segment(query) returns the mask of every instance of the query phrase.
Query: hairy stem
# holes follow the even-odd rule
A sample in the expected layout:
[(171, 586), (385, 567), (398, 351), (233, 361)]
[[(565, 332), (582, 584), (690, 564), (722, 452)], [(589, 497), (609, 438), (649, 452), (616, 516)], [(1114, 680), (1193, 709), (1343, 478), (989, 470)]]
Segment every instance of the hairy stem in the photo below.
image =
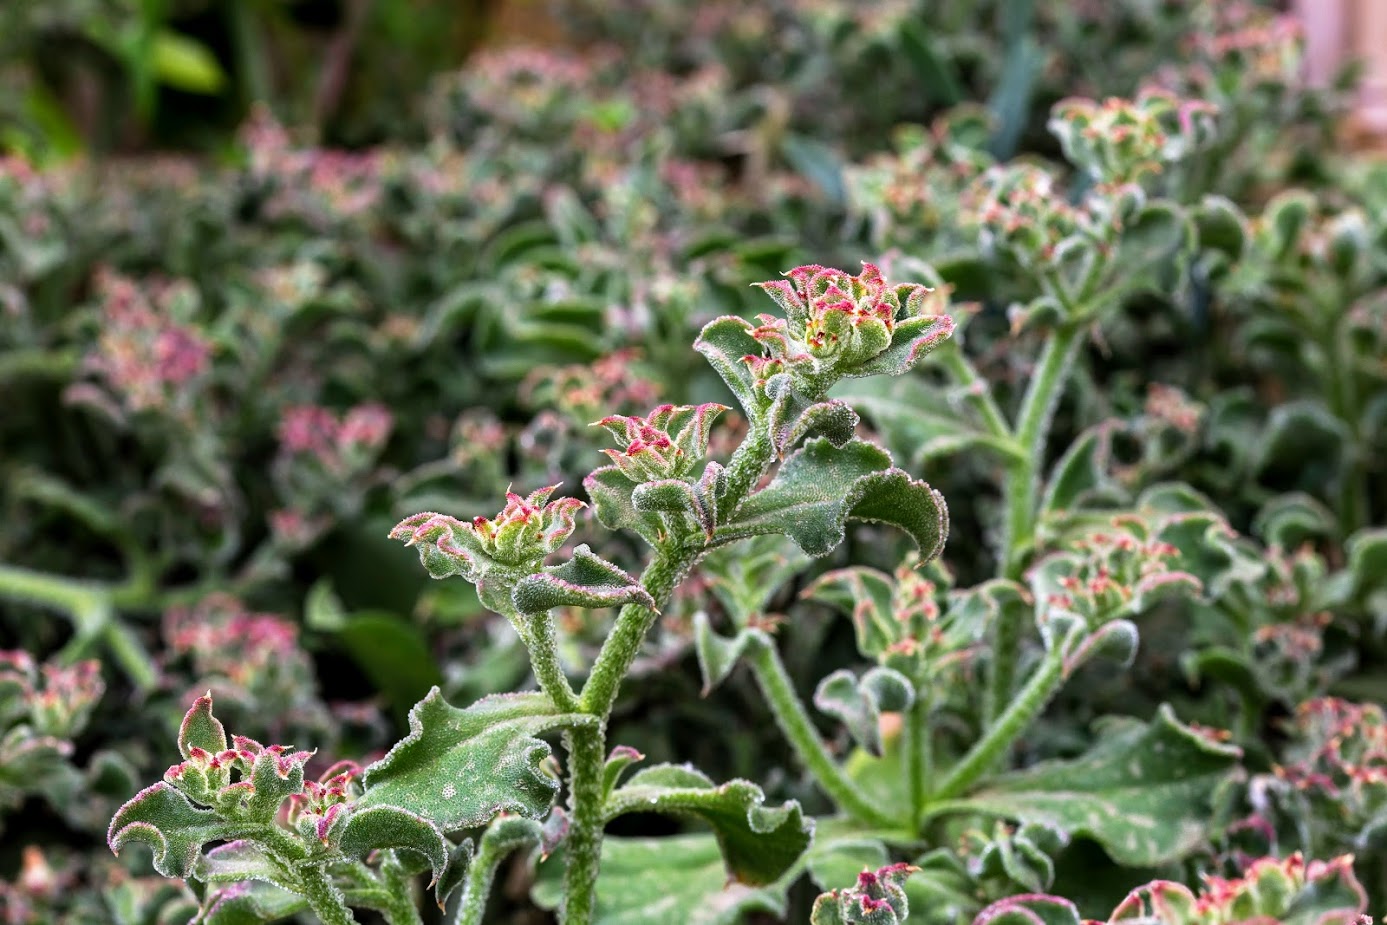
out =
[(963, 795), (1006, 752), (1029, 726), (1057, 692), (1065, 677), (1065, 660), (1058, 644), (1047, 656), (1018, 695), (988, 729), (986, 733), (952, 769), (932, 795), (936, 800), (945, 801)]
[[(546, 611), (529, 617), (529, 655), (536, 678), (542, 690), (562, 712), (578, 712), (579, 701), (564, 672), (558, 650), (557, 639), (552, 612)], [(525, 620), (525, 617), (517, 615), (517, 620)]]
[(324, 925), (356, 925), (356, 919), (346, 903), (342, 892), (334, 885), (325, 869), (320, 866), (305, 866), (298, 869), (305, 896), (313, 913), (319, 918)]
[(987, 382), (978, 373), (964, 353), (961, 344), (949, 343), (936, 351), (936, 356), (958, 385), (962, 387), (965, 401), (976, 410), (987, 432), (993, 437), (1008, 444), (1014, 443), (1014, 438), (1010, 427), (1004, 417)]
[(600, 866), (600, 856), (604, 824), (603, 774), (605, 761), (605, 727), (591, 730), (575, 729), (565, 734), (570, 767), (569, 786), (570, 829), (565, 842), (566, 864), (564, 879), (564, 897), (561, 920), (566, 925), (587, 925), (594, 920), (596, 901), (596, 884)]
[(413, 878), (406, 874), (402, 868), (395, 851), (386, 852), (381, 867), (381, 872), (388, 887), (387, 898), (383, 911), (390, 925), (423, 925), (413, 887)]
[(890, 827), (900, 821), (876, 807), (833, 759), (811, 721), (773, 644), (766, 638), (753, 636), (752, 644), (748, 646), (746, 656), (758, 685), (772, 709), (778, 725), (822, 790), (841, 808), (859, 819), (875, 825)]
[[(1004, 488), (1006, 507), (1005, 544), (1001, 555), (1003, 576), (1016, 580), (1022, 577), (1026, 558), (1033, 543), (1038, 513), (1040, 483), (1050, 423), (1082, 340), (1083, 326), (1070, 323), (1057, 328), (1048, 337), (1035, 372), (1024, 397), (1016, 429), (1016, 439), (1026, 455), (1009, 467)], [(991, 629), (992, 660), (988, 695), (986, 699), (986, 719), (994, 721), (1010, 701), (1023, 628), (1014, 621), (998, 619)]]

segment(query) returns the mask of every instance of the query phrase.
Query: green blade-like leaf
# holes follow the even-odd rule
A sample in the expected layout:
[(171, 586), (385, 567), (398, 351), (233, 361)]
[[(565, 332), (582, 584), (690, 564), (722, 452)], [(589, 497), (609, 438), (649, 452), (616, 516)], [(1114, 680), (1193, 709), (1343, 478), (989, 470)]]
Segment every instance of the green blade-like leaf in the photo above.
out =
[(810, 556), (824, 556), (843, 540), (848, 519), (887, 523), (903, 529), (918, 545), (922, 563), (940, 554), (947, 534), (947, 510), (942, 497), (924, 482), (912, 480), (904, 471), (892, 467), (890, 456), (878, 447), (857, 439), (837, 448), (827, 439), (816, 437), (787, 459), (770, 485), (750, 496), (727, 524), (719, 528), (715, 539), (722, 543), (755, 535), (777, 533), (789, 536)]
[(196, 807), (184, 796), (166, 782), (159, 782), (143, 790), (121, 807), (112, 820), (108, 832), (108, 845), (117, 855), (123, 846), (133, 841), (143, 842), (153, 849), (155, 867), (162, 876), (186, 879), (191, 876), (201, 855), (201, 848), (205, 843), (232, 839), (229, 827), (217, 819), (213, 811)]
[(760, 787), (746, 780), (733, 780), (719, 786), (690, 766), (661, 765), (639, 771), (609, 798), (607, 817), (611, 819), (629, 812), (648, 812), (697, 817), (712, 826), (732, 877), (739, 882), (755, 886), (772, 883), (788, 870), (810, 845), (814, 821), (805, 818), (799, 805), (791, 800), (774, 809), (763, 806), (765, 795)]
[(914, 376), (897, 379), (872, 378), (848, 380), (834, 387), (833, 394), (845, 400), (870, 421), (889, 447), (913, 466), (918, 466), (929, 460), (954, 455), (974, 447), (988, 447), (1007, 457), (1015, 455), (1015, 446), (978, 429), (946, 408), (940, 407), (938, 393)]
[(363, 777), (365, 791), (357, 806), (396, 806), (420, 815), (446, 832), (483, 825), (502, 811), (537, 818), (548, 812), (559, 785), (540, 765), (552, 753), (549, 744), (535, 737), (543, 732), (590, 723), (592, 718), (556, 713), (548, 698), (536, 694), (498, 695), (484, 698), (464, 710), (445, 703), (437, 687), (409, 712), (410, 733), (382, 759), (367, 768)]
[(1000, 776), (964, 801), (981, 811), (1026, 822), (1035, 822), (1098, 841), (1115, 861), (1125, 866), (1148, 867), (1177, 860), (1198, 849), (1207, 840), (1211, 795), (1238, 763), (1240, 749), (1212, 741), (1180, 723), (1166, 705), (1148, 726), (1127, 718), (1111, 718), (1100, 728), (1098, 744), (1074, 760), (1045, 762), (1027, 770)]
[(752, 324), (736, 316), (724, 316), (715, 319), (704, 326), (694, 345), (696, 350), (704, 355), (741, 404), (749, 419), (758, 420), (762, 411), (761, 402), (756, 393), (754, 376), (742, 358), (749, 355), (761, 356), (763, 347), (751, 336)]
[[(605, 838), (602, 849), (602, 867), (597, 889), (596, 925), (666, 925), (675, 921), (687, 925), (738, 925), (752, 912), (763, 912), (779, 918), (785, 916), (784, 900), (773, 891), (729, 880), (717, 841), (710, 835), (697, 834), (662, 838)], [(532, 898), (545, 909), (556, 909), (562, 900), (562, 850), (542, 865)]]
[(694, 615), (695, 648), (703, 679), (703, 694), (705, 695), (722, 682), (732, 670), (750, 645), (760, 636), (763, 641), (768, 641), (760, 630), (746, 629), (739, 631), (732, 637), (723, 637), (713, 630), (706, 613), (701, 610)]
[(655, 543), (663, 528), (658, 515), (640, 511), (632, 498), (637, 485), (615, 466), (605, 466), (593, 471), (584, 480), (584, 487), (593, 503), (599, 521), (610, 529), (628, 529), (645, 538), (648, 542)]

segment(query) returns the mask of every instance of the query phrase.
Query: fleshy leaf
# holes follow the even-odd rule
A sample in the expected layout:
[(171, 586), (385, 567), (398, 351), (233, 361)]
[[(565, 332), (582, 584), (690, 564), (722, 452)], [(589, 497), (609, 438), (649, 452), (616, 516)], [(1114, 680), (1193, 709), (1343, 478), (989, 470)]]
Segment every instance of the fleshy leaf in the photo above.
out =
[[(693, 925), (740, 925), (750, 913), (763, 912), (780, 919), (786, 913), (784, 901), (773, 889), (757, 888), (728, 878), (718, 843), (711, 835), (699, 834), (659, 838), (605, 838), (602, 847), (601, 876), (598, 881), (595, 925), (667, 925), (673, 921)], [(532, 898), (543, 908), (556, 910), (562, 899), (563, 853), (562, 849), (542, 865)]]
[(914, 690), (909, 680), (899, 672), (884, 666), (869, 669), (859, 680), (850, 670), (841, 669), (825, 677), (816, 688), (813, 702), (819, 710), (841, 721), (857, 743), (874, 756), (880, 757), (882, 753), (880, 721), (882, 711), (898, 712), (908, 709), (914, 700)]
[(645, 756), (630, 746), (619, 745), (612, 749), (604, 765), (603, 786), (603, 792), (608, 795), (612, 792), (621, 777), (630, 765), (644, 760)]
[(587, 544), (576, 547), (572, 559), (560, 565), (545, 567), (543, 571), (520, 579), (512, 593), (512, 600), (518, 610), (526, 614), (540, 613), (559, 606), (577, 606), (591, 608), (613, 607), (635, 603), (654, 609), (655, 601), (636, 579), (617, 566), (594, 554)]
[(947, 534), (947, 510), (942, 497), (924, 482), (912, 480), (904, 471), (892, 468), (890, 456), (878, 447), (856, 439), (838, 448), (825, 438), (815, 438), (787, 459), (770, 485), (748, 497), (728, 523), (718, 529), (717, 537), (723, 542), (760, 534), (781, 533), (789, 536), (810, 556), (824, 556), (843, 540), (847, 520), (888, 523), (904, 530), (916, 542), (922, 563), (940, 554)]
[(632, 495), (638, 486), (615, 466), (604, 466), (590, 473), (584, 480), (584, 487), (592, 502), (599, 521), (610, 529), (629, 529), (653, 544), (664, 530), (657, 515), (643, 512), (637, 509)]
[(210, 693), (198, 697), (183, 719), (178, 736), (178, 744), (181, 755), (186, 759), (191, 757), (190, 748), (196, 747), (209, 754), (216, 754), (226, 749), (228, 742), (223, 724), (212, 715), (212, 698)]
[(1207, 839), (1211, 795), (1236, 765), (1241, 753), (1236, 747), (1218, 743), (1177, 721), (1169, 707), (1164, 705), (1149, 726), (1127, 718), (1108, 718), (1100, 729), (1095, 747), (1074, 760), (1044, 762), (1028, 769), (1000, 776), (964, 801), (980, 811), (1025, 822), (1035, 822), (1098, 841), (1113, 859), (1124, 866), (1147, 867), (1177, 860), (1198, 849)]
[(159, 782), (140, 792), (117, 811), (108, 830), (108, 845), (115, 854), (132, 841), (144, 842), (153, 849), (155, 867), (162, 876), (186, 879), (192, 875), (201, 853), (202, 846), (211, 841), (230, 840), (229, 827), (218, 820), (213, 811), (196, 807), (182, 794), (165, 782)]
[(774, 809), (763, 806), (765, 795), (760, 787), (748, 781), (738, 779), (719, 785), (689, 765), (660, 765), (639, 771), (609, 798), (607, 819), (633, 812), (650, 812), (696, 817), (711, 825), (722, 850), (732, 879), (754, 886), (770, 884), (784, 874), (811, 844), (814, 820), (805, 818), (799, 805), (791, 800)]
[(445, 873), (449, 860), (450, 847), (439, 828), (422, 816), (396, 806), (382, 805), (359, 808), (359, 803), (351, 807), (345, 821), (334, 827), (332, 833), (341, 852), (350, 857), (361, 857), (373, 850), (388, 849), (407, 849), (422, 855), (430, 865), (433, 882), (438, 882)]
[(974, 921), (972, 925), (1081, 925), (1082, 920), (1078, 910), (1071, 902), (1063, 898), (1041, 894), (1023, 894), (1002, 899), (982, 910)]
[(410, 733), (383, 758), (367, 768), (363, 778), (365, 791), (356, 806), (396, 806), (420, 815), (446, 832), (482, 825), (503, 811), (537, 818), (549, 811), (559, 783), (540, 767), (551, 752), (550, 746), (535, 736), (548, 731), (590, 722), (590, 718), (555, 713), (549, 699), (537, 694), (501, 695), (483, 698), (464, 710), (447, 705), (437, 687), (409, 712)]
[(905, 319), (896, 323), (889, 347), (869, 361), (847, 373), (848, 377), (897, 376), (910, 370), (926, 355), (950, 337), (954, 329), (953, 319), (947, 315), (923, 315)]
[(694, 344), (695, 349), (703, 355), (728, 386), (743, 407), (749, 419), (755, 420), (760, 417), (762, 410), (756, 391), (754, 374), (742, 359), (746, 356), (760, 356), (762, 347), (751, 334), (753, 325), (736, 316), (722, 316), (706, 324)]
[(251, 842), (244, 839), (220, 845), (208, 851), (198, 862), (196, 874), (198, 879), (208, 883), (230, 883), (253, 880), (284, 885), (285, 873), (277, 863)]

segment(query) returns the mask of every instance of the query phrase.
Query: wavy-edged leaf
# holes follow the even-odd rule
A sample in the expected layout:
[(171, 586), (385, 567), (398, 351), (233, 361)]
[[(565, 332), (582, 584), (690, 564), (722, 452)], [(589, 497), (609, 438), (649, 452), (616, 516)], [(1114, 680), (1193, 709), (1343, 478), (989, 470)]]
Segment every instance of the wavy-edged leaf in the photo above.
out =
[(657, 514), (642, 511), (637, 508), (633, 496), (637, 486), (615, 466), (605, 466), (592, 471), (584, 480), (584, 486), (600, 522), (610, 529), (629, 529), (654, 544), (661, 535), (663, 527)]
[(922, 481), (912, 480), (906, 472), (892, 467), (890, 455), (872, 444), (855, 439), (840, 447), (823, 438), (815, 438), (785, 460), (774, 480), (765, 488), (751, 495), (717, 532), (716, 540), (726, 542), (760, 534), (777, 533), (789, 536), (807, 555), (824, 556), (843, 541), (847, 520), (885, 523), (902, 528), (918, 546), (922, 563), (940, 554), (948, 531), (947, 508), (941, 495)]
[(974, 447), (987, 447), (1007, 457), (1015, 455), (1014, 445), (979, 429), (941, 404), (937, 392), (915, 376), (894, 380), (882, 379), (850, 380), (834, 387), (833, 394), (848, 402), (861, 414), (867, 418), (888, 444), (914, 467), (931, 460), (956, 454)]
[(428, 861), (434, 883), (438, 882), (446, 872), (451, 848), (439, 827), (422, 816), (397, 806), (381, 805), (361, 807), (358, 803), (352, 805), (344, 821), (333, 827), (331, 834), (341, 852), (350, 857), (362, 857), (371, 851), (386, 849), (408, 850), (416, 852)]
[(159, 782), (140, 792), (117, 811), (108, 828), (108, 845), (115, 854), (132, 841), (142, 842), (150, 846), (154, 854), (154, 866), (162, 876), (186, 879), (191, 876), (201, 855), (201, 847), (209, 842), (232, 839), (230, 827), (220, 821), (212, 810), (196, 807), (181, 793), (165, 782)]
[(512, 591), (512, 602), (522, 614), (541, 613), (559, 606), (576, 606), (588, 608), (618, 607), (628, 603), (636, 603), (654, 609), (655, 601), (638, 580), (614, 564), (594, 554), (588, 545), (582, 544), (575, 549), (572, 558), (561, 565), (545, 567), (542, 572), (530, 575), (520, 580)]
[(464, 710), (447, 704), (436, 686), (409, 714), (409, 734), (384, 757), (367, 768), (363, 777), (365, 790), (357, 806), (396, 806), (420, 815), (446, 832), (483, 825), (501, 812), (537, 818), (549, 811), (559, 783), (540, 767), (552, 749), (536, 736), (547, 731), (590, 723), (590, 717), (556, 713), (549, 699), (539, 694), (496, 695), (483, 698)]
[(1098, 841), (1115, 861), (1125, 866), (1148, 867), (1177, 860), (1198, 849), (1207, 839), (1212, 794), (1237, 765), (1241, 752), (1236, 747), (1216, 742), (1178, 721), (1168, 706), (1163, 706), (1148, 725), (1129, 718), (1108, 717), (1098, 730), (1097, 743), (1086, 753), (1072, 760), (1045, 762), (1028, 769), (998, 777), (963, 801), (980, 811), (1025, 822), (1033, 822)]
[[(756, 911), (783, 918), (786, 910), (783, 898), (775, 891), (729, 880), (718, 843), (712, 835), (698, 834), (658, 838), (605, 838), (602, 847), (601, 876), (598, 881), (595, 925), (666, 925), (675, 921), (687, 925), (738, 925)], [(562, 900), (563, 850), (542, 865), (532, 896), (545, 909), (557, 909)]]
[(607, 804), (608, 820), (630, 812), (647, 812), (696, 817), (712, 826), (731, 876), (739, 882), (754, 886), (770, 884), (786, 872), (810, 845), (815, 824), (804, 816), (799, 804), (790, 800), (777, 807), (765, 807), (765, 792), (757, 785), (739, 778), (720, 785), (688, 765), (661, 765), (638, 771), (627, 783), (613, 792)]
[(899, 712), (909, 709), (914, 700), (914, 690), (908, 678), (893, 669), (879, 666), (870, 669), (859, 678), (847, 669), (840, 669), (825, 677), (816, 688), (812, 702), (818, 709), (842, 722), (857, 743), (875, 757), (883, 754), (880, 724), (882, 711)]

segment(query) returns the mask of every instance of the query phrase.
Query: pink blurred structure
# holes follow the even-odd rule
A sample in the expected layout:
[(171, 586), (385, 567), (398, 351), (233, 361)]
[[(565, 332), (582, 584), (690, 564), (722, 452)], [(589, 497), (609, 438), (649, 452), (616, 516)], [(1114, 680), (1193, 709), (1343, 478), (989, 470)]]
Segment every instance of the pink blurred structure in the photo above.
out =
[(1364, 66), (1359, 101), (1355, 115), (1360, 128), (1374, 134), (1387, 134), (1387, 0), (1295, 0), (1294, 9), (1304, 26), (1307, 42), (1308, 76), (1312, 83), (1326, 83), (1345, 61), (1355, 57), (1361, 59)]

